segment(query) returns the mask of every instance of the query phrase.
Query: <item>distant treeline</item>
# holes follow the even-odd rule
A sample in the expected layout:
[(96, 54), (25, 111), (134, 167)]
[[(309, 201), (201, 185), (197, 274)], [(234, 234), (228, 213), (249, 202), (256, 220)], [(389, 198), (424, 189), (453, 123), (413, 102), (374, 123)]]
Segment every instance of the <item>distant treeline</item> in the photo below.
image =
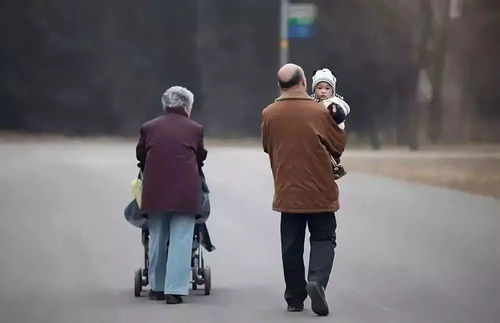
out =
[[(111, 134), (136, 136), (139, 124), (161, 112), (160, 96), (167, 87), (182, 84), (195, 92), (194, 118), (204, 125), (208, 136), (229, 137), (259, 136), (260, 111), (278, 95), (275, 75), (279, 62), (279, 0), (212, 1), (204, 0), (165, 1), (159, 0), (137, 1), (125, 0), (115, 1), (25, 0), (0, 3), (0, 129), (75, 135)], [(319, 6), (315, 37), (307, 39), (290, 39), (290, 60), (302, 65), (309, 77), (314, 68), (331, 67), (338, 79), (338, 90), (349, 102), (352, 108), (347, 127), (351, 137), (370, 141), (375, 148), (385, 143), (399, 143), (415, 148), (425, 142), (500, 142), (500, 92), (496, 89), (500, 81), (500, 43), (495, 40), (500, 28), (500, 2), (493, 0), (406, 1), (402, 0), (315, 0), (310, 2)]]

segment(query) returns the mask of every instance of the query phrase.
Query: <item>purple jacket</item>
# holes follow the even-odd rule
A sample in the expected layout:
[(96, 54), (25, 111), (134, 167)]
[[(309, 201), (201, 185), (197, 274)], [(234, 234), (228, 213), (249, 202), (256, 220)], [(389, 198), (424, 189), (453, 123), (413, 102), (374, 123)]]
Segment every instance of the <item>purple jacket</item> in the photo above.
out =
[(143, 188), (141, 209), (146, 212), (175, 211), (194, 214), (201, 210), (201, 183), (199, 172), (207, 154), (203, 142), (203, 127), (189, 118), (184, 109), (168, 109), (165, 114), (143, 124), (140, 131), (141, 137), (136, 149), (136, 153), (140, 168), (143, 172)]

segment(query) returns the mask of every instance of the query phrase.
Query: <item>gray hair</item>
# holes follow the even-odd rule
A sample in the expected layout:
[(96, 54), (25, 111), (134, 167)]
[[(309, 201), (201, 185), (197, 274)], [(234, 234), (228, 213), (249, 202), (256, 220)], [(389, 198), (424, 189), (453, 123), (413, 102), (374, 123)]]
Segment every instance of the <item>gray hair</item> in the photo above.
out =
[(186, 88), (179, 86), (173, 86), (166, 90), (161, 99), (162, 105), (164, 110), (167, 110), (169, 108), (184, 108), (190, 111), (192, 107), (194, 101), (194, 97), (193, 93)]

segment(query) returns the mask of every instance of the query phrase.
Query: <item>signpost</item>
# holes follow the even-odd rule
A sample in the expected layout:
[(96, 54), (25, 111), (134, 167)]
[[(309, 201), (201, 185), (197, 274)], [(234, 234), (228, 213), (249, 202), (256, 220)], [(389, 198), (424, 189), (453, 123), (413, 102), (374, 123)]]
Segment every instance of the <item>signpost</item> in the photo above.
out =
[(317, 14), (317, 9), (316, 5), (310, 3), (290, 4), (288, 0), (281, 0), (281, 4), (280, 45), (280, 66), (282, 66), (288, 62), (289, 38), (311, 38), (314, 34), (314, 24)]
[(289, 46), (288, 39), (288, 9), (289, 5), (288, 0), (281, 0), (280, 21), (280, 67), (288, 63), (288, 50)]

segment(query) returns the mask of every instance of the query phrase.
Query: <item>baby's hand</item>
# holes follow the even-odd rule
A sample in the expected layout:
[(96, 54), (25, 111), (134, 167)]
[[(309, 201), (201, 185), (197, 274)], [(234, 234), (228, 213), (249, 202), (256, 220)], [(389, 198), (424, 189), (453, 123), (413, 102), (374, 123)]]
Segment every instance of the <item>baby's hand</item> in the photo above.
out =
[(327, 108), (330, 113), (336, 113), (337, 109), (337, 107), (335, 103), (331, 103)]

